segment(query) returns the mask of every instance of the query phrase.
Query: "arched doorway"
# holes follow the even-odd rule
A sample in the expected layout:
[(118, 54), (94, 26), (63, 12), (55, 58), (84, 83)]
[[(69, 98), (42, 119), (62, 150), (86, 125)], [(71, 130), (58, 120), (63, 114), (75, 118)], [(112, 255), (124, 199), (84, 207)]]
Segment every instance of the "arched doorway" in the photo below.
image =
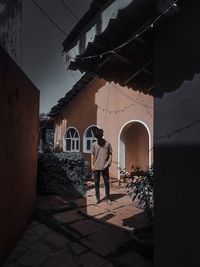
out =
[(140, 167), (144, 170), (148, 168), (150, 165), (151, 160), (150, 159), (150, 133), (148, 128), (143, 122), (139, 121), (130, 121), (122, 127), (119, 137), (119, 155), (118, 159), (119, 165), (120, 168), (125, 170), (126, 171), (130, 171), (132, 166), (136, 166)]

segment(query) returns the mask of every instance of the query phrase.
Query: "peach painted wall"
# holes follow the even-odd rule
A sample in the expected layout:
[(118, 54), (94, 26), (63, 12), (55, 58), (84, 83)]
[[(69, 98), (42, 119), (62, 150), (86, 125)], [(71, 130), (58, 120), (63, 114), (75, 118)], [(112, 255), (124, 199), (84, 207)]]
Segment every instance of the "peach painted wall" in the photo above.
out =
[[(80, 151), (83, 152), (83, 135), (85, 130), (92, 125), (96, 125), (104, 129), (104, 136), (111, 144), (113, 148), (113, 163), (110, 169), (111, 176), (118, 177), (119, 155), (119, 143), (120, 133), (127, 124), (134, 121), (141, 122), (144, 127), (147, 127), (150, 135), (148, 135), (149, 141), (149, 150), (151, 150), (149, 154), (149, 163), (152, 163), (152, 150), (151, 151), (153, 133), (153, 98), (147, 95), (141, 94), (126, 87), (122, 87), (117, 84), (105, 82), (103, 79), (95, 78), (81, 93), (72, 100), (60, 114), (60, 120), (62, 121), (60, 125), (60, 132), (58, 136), (58, 123), (56, 123), (56, 127), (55, 142), (60, 139), (62, 142), (65, 129), (69, 127), (74, 127), (79, 131), (81, 142), (81, 147)], [(90, 156), (89, 154), (85, 154), (87, 159), (89, 160)], [(140, 152), (144, 154), (144, 151)]]
[(36, 192), (37, 158), (38, 136), (39, 101), (39, 92), (36, 88), (20, 69), (0, 46), (0, 105), (1, 109), (0, 116), (1, 125), (0, 138), (0, 162), (1, 166), (0, 185), (0, 265), (15, 243), (25, 229), (29, 220), (35, 204)]
[[(152, 97), (127, 88), (128, 87), (122, 87), (113, 83), (106, 83), (96, 94), (96, 104), (98, 105), (97, 116), (98, 125), (104, 129), (105, 138), (111, 141), (113, 149), (113, 163), (110, 169), (112, 175), (116, 176), (118, 168), (119, 162), (119, 142), (120, 134), (125, 125), (128, 125), (129, 122), (139, 121), (146, 125), (149, 129), (150, 135), (149, 149), (151, 150), (153, 134), (153, 99)], [(150, 154), (150, 160), (152, 163), (152, 151)], [(130, 161), (128, 165), (130, 165)]]
[(125, 145), (127, 149), (126, 150), (125, 164), (126, 168), (127, 171), (131, 171), (132, 167), (132, 165), (142, 167), (140, 168), (144, 169), (148, 168), (149, 164), (148, 152), (149, 148), (148, 139), (148, 133), (143, 125), (139, 123), (133, 123), (128, 125), (128, 126), (124, 128), (124, 135), (122, 136), (122, 140), (124, 140)]
[[(95, 93), (105, 84), (105, 80), (95, 79), (91, 83), (73, 99), (71, 103), (67, 105), (65, 109), (61, 112), (59, 116), (56, 120), (55, 136), (54, 141), (55, 139), (55, 146), (58, 140), (62, 148), (63, 146), (63, 139), (66, 129), (70, 127), (74, 127), (78, 130), (80, 137), (80, 151), (83, 152), (83, 136), (85, 131), (89, 126), (93, 125), (97, 125), (97, 108), (95, 104)], [(84, 155), (89, 162), (90, 160), (90, 154), (84, 152)]]

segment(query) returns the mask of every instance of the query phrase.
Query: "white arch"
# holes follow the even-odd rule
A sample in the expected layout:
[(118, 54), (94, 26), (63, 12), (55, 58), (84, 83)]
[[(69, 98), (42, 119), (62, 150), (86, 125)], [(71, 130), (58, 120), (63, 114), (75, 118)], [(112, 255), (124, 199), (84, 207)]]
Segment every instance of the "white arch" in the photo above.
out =
[(118, 141), (118, 181), (120, 178), (120, 172), (119, 168), (120, 158), (121, 154), (120, 156), (120, 140), (121, 140), (120, 138), (123, 130), (128, 124), (136, 122), (141, 123), (146, 129), (148, 133), (149, 141), (149, 168), (151, 165), (151, 159), (152, 161), (151, 154), (151, 134), (149, 129), (147, 125), (147, 124), (140, 120), (131, 120), (127, 122), (126, 122), (121, 128), (119, 132)]
[(86, 148), (86, 141), (85, 143), (86, 139), (86, 134), (89, 128), (94, 127), (101, 128), (97, 125), (92, 125), (88, 126), (84, 132), (83, 137), (83, 152), (85, 153), (89, 153)]
[(79, 132), (76, 127), (71, 126), (67, 128), (64, 133), (63, 138), (63, 151), (66, 152), (66, 148), (65, 150), (66, 146), (66, 140), (65, 136), (67, 131), (71, 129), (73, 129), (77, 132), (79, 141), (79, 145), (78, 150), (80, 153), (80, 136)]

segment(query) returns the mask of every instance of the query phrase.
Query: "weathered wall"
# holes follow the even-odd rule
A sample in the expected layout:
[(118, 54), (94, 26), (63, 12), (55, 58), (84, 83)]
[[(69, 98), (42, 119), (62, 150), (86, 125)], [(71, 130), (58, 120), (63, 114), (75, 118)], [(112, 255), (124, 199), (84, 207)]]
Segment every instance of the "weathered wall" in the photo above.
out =
[(0, 182), (0, 263), (7, 254), (25, 228), (29, 219), (35, 203), (36, 191), (37, 152), (38, 138), (39, 97), (39, 92), (26, 76), (4, 51), (0, 47), (0, 105), (1, 109), (0, 116), (1, 125), (0, 138), (0, 163), (1, 167)]
[(199, 1), (180, 1), (180, 12), (160, 29), (156, 36), (155, 57), (155, 116), (154, 129), (155, 137), (154, 142), (155, 184), (155, 265), (161, 267), (175, 266), (199, 266), (200, 231), (199, 230), (200, 220), (199, 216), (200, 206), (199, 194), (200, 182), (199, 168), (200, 136), (200, 54), (200, 37), (199, 33), (200, 17), (200, 5)]
[[(113, 148), (113, 163), (110, 169), (111, 176), (116, 177), (118, 176), (119, 157), (119, 140), (121, 131), (125, 126), (128, 123), (136, 121), (140, 121), (146, 124), (150, 133), (150, 146), (152, 146), (153, 126), (153, 99), (149, 96), (141, 94), (126, 87), (121, 87), (112, 83), (107, 83), (103, 80), (96, 78), (77, 96), (73, 100), (70, 104), (68, 104), (61, 114), (61, 118), (56, 124), (55, 143), (60, 140), (62, 141), (65, 130), (69, 127), (75, 127), (78, 131), (80, 135), (81, 146), (79, 151), (83, 152), (83, 136), (86, 129), (92, 125), (96, 125), (104, 129), (104, 136), (111, 144)], [(84, 153), (86, 159), (90, 162), (90, 153)]]

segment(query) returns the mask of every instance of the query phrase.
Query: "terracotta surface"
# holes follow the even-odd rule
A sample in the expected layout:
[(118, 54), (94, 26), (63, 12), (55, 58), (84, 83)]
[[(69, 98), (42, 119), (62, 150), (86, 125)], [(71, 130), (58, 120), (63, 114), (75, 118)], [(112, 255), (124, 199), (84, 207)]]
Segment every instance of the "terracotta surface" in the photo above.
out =
[[(88, 190), (85, 197), (75, 200), (66, 201), (55, 195), (44, 196), (38, 197), (37, 206), (37, 214), (28, 227), (26, 231), (13, 250), (5, 263), (3, 267), (15, 266), (20, 267), (26, 266), (45, 267), (60, 267), (69, 266), (74, 267), (83, 266), (88, 267), (99, 266), (110, 267), (114, 266), (145, 267), (153, 267), (153, 260), (149, 258), (145, 258), (136, 251), (132, 242), (132, 230), (137, 227), (145, 225), (144, 217), (141, 210), (136, 207), (129, 196), (127, 196), (124, 183), (119, 188), (117, 180), (111, 180), (111, 195), (112, 203), (109, 204), (104, 201), (104, 193), (103, 183), (101, 186), (101, 200), (98, 205), (94, 203), (95, 198), (93, 181), (88, 184)], [(52, 205), (53, 202), (57, 204)]]

